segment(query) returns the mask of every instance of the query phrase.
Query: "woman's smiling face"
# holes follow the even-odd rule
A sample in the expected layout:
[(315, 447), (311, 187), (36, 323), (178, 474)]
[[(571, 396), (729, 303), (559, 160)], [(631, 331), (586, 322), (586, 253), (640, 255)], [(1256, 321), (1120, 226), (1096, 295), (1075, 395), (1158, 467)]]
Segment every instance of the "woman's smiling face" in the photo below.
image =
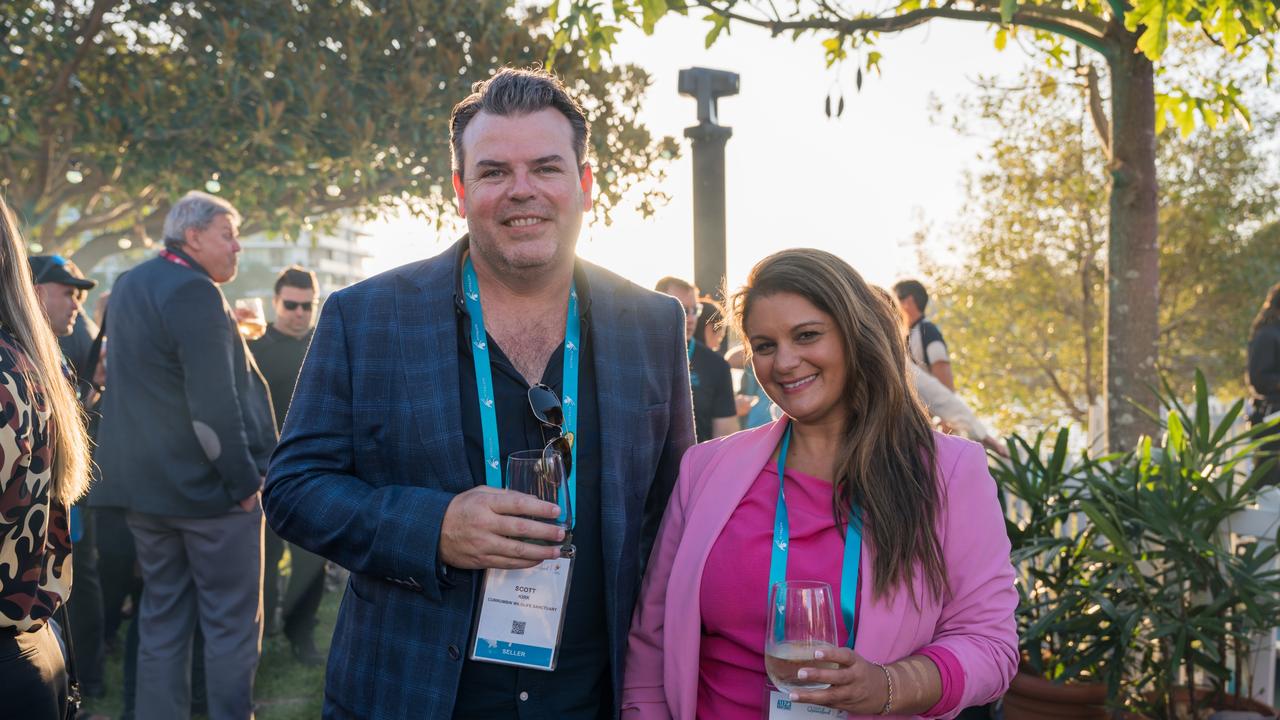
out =
[(754, 372), (769, 396), (786, 415), (806, 425), (842, 418), (846, 413), (844, 399), (848, 373), (843, 337), (833, 318), (800, 295), (787, 292), (777, 292), (753, 300), (744, 326), (751, 347)]

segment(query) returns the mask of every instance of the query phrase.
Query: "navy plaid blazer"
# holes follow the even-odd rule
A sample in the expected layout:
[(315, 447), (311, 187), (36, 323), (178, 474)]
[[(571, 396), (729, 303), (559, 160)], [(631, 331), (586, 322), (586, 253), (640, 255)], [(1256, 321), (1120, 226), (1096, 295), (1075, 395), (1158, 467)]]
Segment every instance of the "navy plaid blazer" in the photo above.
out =
[[(453, 496), (484, 482), (471, 476), (465, 457), (460, 403), (454, 289), (457, 245), (437, 257), (384, 273), (331, 295), (325, 303), (270, 469), (263, 500), (268, 521), (281, 537), (351, 570), (329, 653), (324, 706), (325, 718), (450, 718), (467, 645), (479, 582), (465, 582), (438, 562), (437, 546), (444, 513)], [(579, 260), (591, 287), (591, 322), (600, 419), (602, 544), (615, 714), (619, 707), (626, 639), (645, 561), (685, 450), (694, 442), (682, 307), (674, 299), (641, 288), (597, 266)]]

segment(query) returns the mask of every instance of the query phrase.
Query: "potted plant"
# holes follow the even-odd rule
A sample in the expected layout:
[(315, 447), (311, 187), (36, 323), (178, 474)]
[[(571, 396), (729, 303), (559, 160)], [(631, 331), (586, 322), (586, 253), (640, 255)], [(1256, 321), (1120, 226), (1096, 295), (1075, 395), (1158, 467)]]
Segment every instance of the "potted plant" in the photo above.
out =
[(1089, 520), (1092, 555), (1109, 566), (1105, 596), (1107, 615), (1136, 619), (1133, 636), (1125, 643), (1113, 705), (1158, 720), (1204, 717), (1208, 710), (1249, 709), (1274, 715), (1274, 710), (1249, 701), (1246, 665), (1255, 637), (1274, 628), (1280, 618), (1280, 573), (1275, 568), (1278, 544), (1234, 537), (1227, 530), (1231, 518), (1257, 501), (1261, 481), (1274, 460), (1257, 463), (1251, 471), (1243, 472), (1244, 460), (1257, 455), (1264, 427), (1233, 434), (1232, 429), (1244, 406), (1240, 401), (1215, 425), (1211, 420), (1208, 389), (1202, 373), (1196, 371), (1193, 407), (1183, 406), (1166, 382), (1161, 398), (1165, 431), (1158, 445), (1146, 437), (1135, 450), (1109, 462), (1088, 463), (1078, 504)]
[(998, 459), (992, 471), (1007, 508), (1006, 525), (1012, 548), (1011, 558), (1016, 570), (1020, 602), (1017, 616), (1022, 662), (1002, 705), (1007, 720), (1029, 720), (1033, 718), (1105, 718), (1108, 693), (1106, 673), (1109, 658), (1116, 653), (1114, 631), (1096, 618), (1104, 576), (1115, 568), (1094, 558), (1094, 531), (1083, 523), (1079, 505), (1093, 461), (1084, 455), (1071, 458), (1069, 430), (1064, 427), (1054, 435), (1052, 447), (1046, 450), (1047, 433), (1041, 432), (1030, 442), (1016, 435), (1009, 438), (1009, 460)]

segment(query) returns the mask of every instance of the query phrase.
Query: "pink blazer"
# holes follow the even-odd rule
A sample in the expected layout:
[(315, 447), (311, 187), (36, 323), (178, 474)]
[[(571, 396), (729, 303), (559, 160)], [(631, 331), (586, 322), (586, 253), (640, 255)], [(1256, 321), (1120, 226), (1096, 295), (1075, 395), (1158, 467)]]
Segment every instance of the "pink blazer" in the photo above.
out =
[[(906, 657), (929, 644), (948, 648), (964, 669), (962, 701), (945, 717), (954, 717), (965, 707), (990, 702), (1004, 693), (1017, 668), (1018, 644), (1014, 614), (1018, 601), (1004, 520), (982, 447), (966, 440), (935, 433), (938, 467), (945, 487), (943, 521), (938, 529), (951, 590), (940, 601), (926, 597), (917, 608), (904, 591), (882, 599), (873, 598), (873, 543), (864, 543), (861, 558), (863, 575), (857, 653), (871, 660), (886, 664)], [(621, 715), (628, 720), (695, 720), (697, 703), (701, 630), (700, 603), (701, 581), (707, 556), (729, 518), (779, 443), (785, 423), (779, 421), (695, 446), (683, 456), (679, 478), (660, 528), (633, 619), (625, 668)]]

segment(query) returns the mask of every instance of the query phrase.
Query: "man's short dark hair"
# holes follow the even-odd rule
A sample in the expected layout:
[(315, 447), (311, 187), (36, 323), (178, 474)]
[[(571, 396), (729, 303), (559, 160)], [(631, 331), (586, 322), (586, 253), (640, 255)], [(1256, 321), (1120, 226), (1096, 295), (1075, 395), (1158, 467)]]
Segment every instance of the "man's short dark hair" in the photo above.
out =
[(694, 285), (680, 278), (673, 276), (665, 276), (655, 283), (655, 291), (662, 293), (670, 294), (674, 291), (683, 292), (687, 292), (696, 289)]
[(291, 265), (280, 272), (275, 282), (274, 293), (279, 296), (282, 287), (289, 287), (307, 290), (318, 290), (318, 281), (314, 272), (297, 265)]
[(923, 284), (916, 280), (912, 279), (907, 279), (897, 282), (893, 287), (894, 291), (899, 301), (910, 296), (914, 301), (917, 309), (923, 314), (928, 304), (929, 297), (928, 293)]
[(573, 134), (573, 147), (577, 166), (581, 169), (584, 164), (589, 131), (585, 114), (580, 104), (569, 95), (563, 84), (555, 75), (540, 69), (503, 68), (490, 78), (474, 84), (472, 93), (453, 107), (450, 122), (450, 137), (453, 160), (453, 172), (462, 178), (465, 162), (462, 139), (466, 127), (476, 114), (482, 111), (504, 117), (530, 114), (548, 108), (556, 109), (569, 121)]

